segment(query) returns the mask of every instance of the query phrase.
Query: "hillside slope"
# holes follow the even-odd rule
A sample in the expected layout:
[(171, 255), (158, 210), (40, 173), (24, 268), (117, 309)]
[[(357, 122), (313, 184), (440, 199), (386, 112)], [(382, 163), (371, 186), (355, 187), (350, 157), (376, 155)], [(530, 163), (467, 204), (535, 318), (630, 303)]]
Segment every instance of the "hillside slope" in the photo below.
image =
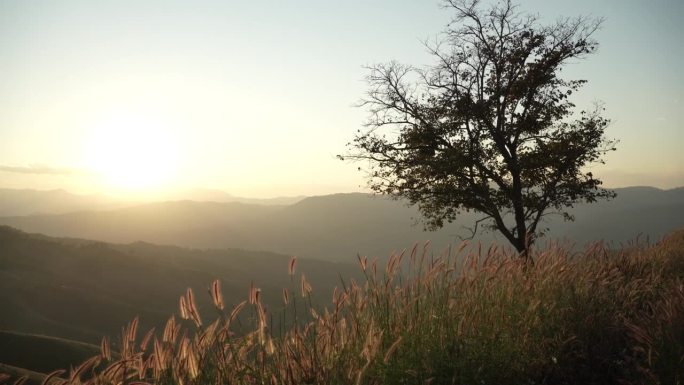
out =
[[(190, 286), (194, 289), (201, 310), (209, 304), (208, 287), (215, 278), (221, 280), (227, 306), (245, 300), (251, 283), (261, 288), (264, 300), (272, 304), (274, 311), (281, 304), (282, 288), (294, 285), (287, 274), (288, 256), (270, 253), (239, 250), (194, 250), (143, 243), (120, 245), (81, 240), (61, 239), (29, 234), (0, 225), (0, 306), (3, 315), (0, 319), (0, 329), (59, 337), (98, 344), (103, 335), (117, 335), (125, 324), (138, 314), (143, 328), (163, 325), (171, 313), (177, 313), (179, 296)], [(298, 259), (299, 270), (309, 273), (309, 280), (326, 301), (329, 292), (339, 281), (340, 275), (348, 277), (357, 274), (355, 266), (314, 260)]]
[[(317, 259), (353, 262), (357, 254), (384, 257), (392, 251), (387, 247), (410, 248), (414, 242), (432, 241), (434, 250), (440, 250), (469, 234), (463, 227), (470, 226), (479, 217), (473, 213), (465, 213), (458, 221), (436, 232), (424, 232), (418, 222), (420, 216), (416, 209), (407, 207), (403, 202), (362, 194), (338, 194), (307, 198), (295, 204), (286, 206), (262, 206), (234, 203), (180, 201), (157, 203), (100, 212), (85, 212), (57, 215), (0, 218), (0, 223), (28, 231), (57, 236), (80, 237), (118, 243), (140, 241), (193, 247), (234, 248), (269, 251)], [(639, 234), (656, 239), (684, 224), (684, 188), (665, 190), (646, 187), (616, 189), (618, 198), (589, 205), (579, 205), (572, 211), (577, 221), (565, 223), (557, 216), (551, 216), (545, 225), (551, 229), (548, 239), (556, 238), (567, 239), (581, 244), (601, 238), (617, 243), (630, 241)], [(479, 236), (480, 241), (489, 242), (495, 238), (495, 234), (485, 233)]]
[(53, 337), (5, 331), (0, 331), (0, 363), (44, 374), (60, 369), (75, 367), (84, 361), (100, 352), (99, 346)]
[(75, 194), (60, 189), (52, 190), (10, 189), (6, 189), (0, 188), (0, 216), (36, 215), (39, 214), (56, 214), (87, 210), (102, 210), (119, 208), (127, 205), (123, 202), (118, 202), (111, 198), (103, 195), (93, 194), (89, 195)]

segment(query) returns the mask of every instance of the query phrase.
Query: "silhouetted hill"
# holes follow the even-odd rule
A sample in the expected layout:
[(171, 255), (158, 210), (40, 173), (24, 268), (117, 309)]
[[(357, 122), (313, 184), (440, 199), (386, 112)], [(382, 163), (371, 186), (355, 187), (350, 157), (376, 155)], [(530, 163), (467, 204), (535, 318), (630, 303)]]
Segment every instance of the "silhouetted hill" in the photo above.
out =
[[(215, 278), (221, 279), (226, 305), (236, 304), (245, 299), (251, 283), (262, 289), (264, 300), (276, 311), (282, 302), (282, 288), (296, 286), (287, 273), (288, 256), (270, 253), (239, 250), (192, 250), (169, 246), (158, 246), (141, 242), (125, 245), (118, 245), (75, 239), (60, 239), (26, 233), (4, 226), (0, 226), (0, 329), (53, 336), (98, 344), (103, 335), (115, 336), (127, 322), (139, 314), (142, 330), (162, 325), (172, 313), (177, 313), (178, 299), (189, 286), (195, 290), (200, 311), (211, 308), (207, 288)], [(354, 265), (299, 259), (298, 270), (306, 273), (319, 299), (328, 300), (330, 291), (338, 284), (340, 275), (347, 277), (358, 274)]]
[[(415, 242), (432, 241), (434, 250), (439, 250), (469, 234), (463, 226), (470, 226), (479, 217), (473, 213), (465, 213), (457, 222), (435, 232), (424, 232), (420, 224), (416, 225), (419, 215), (416, 209), (407, 207), (403, 202), (359, 193), (310, 197), (289, 206), (265, 206), (231, 203), (181, 201), (156, 203), (100, 212), (84, 212), (59, 215), (0, 218), (1, 223), (29, 231), (58, 236), (82, 237), (112, 242), (130, 242), (141, 240), (156, 243), (195, 247), (236, 248), (277, 252), (315, 259), (353, 261), (357, 254), (385, 257), (392, 247), (409, 248)], [(600, 239), (616, 242), (627, 242), (640, 233), (656, 238), (684, 224), (684, 189), (661, 190), (647, 187), (617, 188), (618, 198), (589, 205), (579, 205), (573, 211), (577, 218), (575, 222), (564, 223), (558, 216), (550, 216), (547, 225), (551, 230), (548, 238), (560, 238), (582, 243)], [(478, 238), (489, 243), (494, 237), (493, 233), (485, 233)]]

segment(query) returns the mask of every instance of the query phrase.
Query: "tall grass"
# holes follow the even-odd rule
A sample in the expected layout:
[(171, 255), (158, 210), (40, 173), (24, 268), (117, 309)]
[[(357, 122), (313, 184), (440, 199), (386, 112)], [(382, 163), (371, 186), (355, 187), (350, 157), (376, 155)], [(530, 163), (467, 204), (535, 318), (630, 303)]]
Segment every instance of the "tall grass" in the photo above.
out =
[[(124, 329), (117, 354), (113, 354), (108, 339), (102, 341), (102, 353), (67, 373), (56, 373), (44, 383), (70, 384), (492, 384), (684, 384), (684, 232), (678, 232), (652, 247), (636, 246), (613, 252), (597, 244), (580, 253), (556, 246), (533, 252), (534, 264), (526, 264), (510, 252), (491, 246), (488, 250), (465, 244), (438, 257), (431, 254), (427, 245), (393, 256), (382, 266), (361, 256), (358, 260), (366, 281), (341, 282), (328, 307), (318, 309), (311, 303), (312, 289), (303, 274), (297, 276), (294, 259), (287, 268), (294, 284), (283, 291), (284, 310), (269, 311), (263, 304), (260, 291), (252, 285), (244, 302), (229, 310), (225, 307), (218, 281), (209, 288), (218, 316), (211, 322), (205, 322), (195, 306), (194, 294), (190, 289), (179, 301), (180, 318), (170, 317), (163, 332), (138, 333), (136, 319)], [(274, 317), (288, 328), (270, 330)]]

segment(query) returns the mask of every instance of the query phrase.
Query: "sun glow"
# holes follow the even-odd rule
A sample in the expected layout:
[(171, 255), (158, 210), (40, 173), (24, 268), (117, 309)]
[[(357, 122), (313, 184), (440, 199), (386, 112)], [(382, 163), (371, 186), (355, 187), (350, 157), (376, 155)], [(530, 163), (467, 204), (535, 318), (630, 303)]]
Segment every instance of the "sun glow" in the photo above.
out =
[(96, 124), (86, 145), (84, 162), (108, 187), (129, 193), (142, 193), (163, 189), (175, 180), (179, 162), (179, 143), (169, 126), (160, 119), (151, 116), (136, 114), (120, 114), (113, 117), (105, 119), (100, 123)]

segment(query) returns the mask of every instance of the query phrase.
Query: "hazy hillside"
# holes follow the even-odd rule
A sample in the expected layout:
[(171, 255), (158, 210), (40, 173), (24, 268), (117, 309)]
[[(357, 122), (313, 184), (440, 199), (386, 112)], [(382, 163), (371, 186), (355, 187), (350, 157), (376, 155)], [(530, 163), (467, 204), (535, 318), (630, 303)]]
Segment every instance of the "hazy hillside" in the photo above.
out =
[[(143, 203), (137, 201), (118, 199), (100, 194), (74, 194), (61, 189), (53, 190), (7, 189), (0, 188), (0, 217), (7, 216), (18, 216), (48, 214), (62, 214), (80, 211), (96, 211), (135, 206)], [(187, 200), (226, 203), (230, 202), (269, 206), (274, 205), (289, 205), (300, 201), (306, 197), (301, 196), (293, 197), (281, 197), (261, 199), (239, 197), (220, 190), (200, 189), (192, 189), (177, 193), (164, 200)]]
[[(296, 203), (304, 199), (305, 196), (282, 197), (268, 198), (248, 198), (236, 196), (220, 190), (210, 189), (192, 189), (175, 194), (178, 200), (189, 200), (215, 202), (231, 202), (262, 205), (288, 205)], [(169, 200), (173, 199), (172, 195)]]
[(633, 187), (614, 190), (619, 194), (617, 198), (613, 200), (590, 205), (582, 205), (572, 210), (576, 217), (576, 222), (552, 221), (550, 226), (552, 235), (582, 242), (590, 241), (598, 237), (616, 243), (632, 241), (639, 234), (642, 239), (649, 237), (653, 241), (684, 225), (684, 187), (667, 190), (662, 190), (650, 187)]
[[(408, 208), (401, 202), (363, 194), (339, 194), (326, 196), (310, 197), (290, 206), (270, 206), (227, 203), (182, 201), (155, 203), (101, 212), (85, 212), (57, 215), (0, 218), (0, 222), (27, 231), (57, 236), (79, 237), (114, 242), (132, 242), (140, 240), (156, 243), (195, 247), (234, 248), (264, 250), (317, 259), (353, 261), (357, 253), (384, 257), (394, 248), (409, 247), (416, 241), (432, 240), (435, 249), (443, 248), (467, 234), (463, 227), (471, 225), (477, 216), (473, 214), (465, 214), (458, 222), (432, 233), (423, 232), (421, 224), (415, 225), (418, 214), (414, 208)], [(567, 238), (580, 244), (601, 238), (615, 242), (627, 242), (640, 233), (656, 238), (684, 224), (684, 189), (662, 190), (646, 187), (616, 189), (618, 196), (615, 200), (588, 205), (581, 205), (574, 209), (577, 221), (564, 224), (560, 218), (552, 216), (547, 224), (551, 229), (550, 238)], [(489, 242), (492, 238), (492, 233), (482, 235), (480, 239)]]
[[(146, 328), (164, 323), (171, 313), (177, 313), (178, 299), (188, 287), (194, 288), (200, 309), (209, 304), (207, 288), (216, 277), (221, 280), (227, 305), (234, 304), (246, 299), (251, 282), (262, 289), (264, 300), (276, 309), (281, 305), (282, 287), (297, 286), (298, 282), (292, 283), (287, 273), (288, 256), (269, 253), (238, 250), (193, 250), (142, 243), (117, 245), (81, 240), (57, 239), (44, 236), (27, 234), (11, 228), (0, 226), (0, 307), (3, 315), (0, 319), (0, 329), (54, 336), (95, 343), (105, 334), (114, 335), (136, 315), (140, 316), (141, 325)], [(348, 277), (357, 273), (354, 265), (336, 264), (328, 262), (300, 259), (298, 264), (323, 300), (330, 299), (324, 294), (339, 283), (339, 274)]]
[(107, 196), (96, 194), (88, 195), (74, 194), (61, 189), (43, 191), (27, 189), (0, 189), (0, 216), (11, 216), (41, 214), (56, 214), (87, 210), (101, 210), (119, 208), (127, 205), (123, 202), (118, 202)]

